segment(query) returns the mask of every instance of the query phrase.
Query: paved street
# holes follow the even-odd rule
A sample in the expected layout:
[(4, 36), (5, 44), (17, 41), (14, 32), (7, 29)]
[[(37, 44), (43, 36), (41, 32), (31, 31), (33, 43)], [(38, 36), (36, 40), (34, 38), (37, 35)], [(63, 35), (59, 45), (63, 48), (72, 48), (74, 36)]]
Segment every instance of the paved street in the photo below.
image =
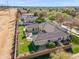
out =
[(10, 9), (2, 10), (0, 12), (0, 59), (11, 59), (11, 55), (13, 44), (12, 46), (13, 42), (14, 34), (15, 28), (16, 14), (17, 9), (12, 8), (8, 8)]

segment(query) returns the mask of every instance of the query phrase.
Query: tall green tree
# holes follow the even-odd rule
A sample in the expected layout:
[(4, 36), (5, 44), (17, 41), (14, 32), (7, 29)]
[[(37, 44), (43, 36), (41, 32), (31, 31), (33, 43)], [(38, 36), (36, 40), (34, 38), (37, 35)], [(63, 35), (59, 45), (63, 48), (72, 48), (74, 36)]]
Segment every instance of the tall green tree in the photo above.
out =
[(34, 12), (34, 16), (38, 16), (38, 13), (36, 12)]
[(63, 11), (63, 13), (66, 13), (72, 16), (75, 16), (76, 14), (76, 12), (75, 8), (64, 8)]
[(47, 18), (52, 21), (56, 19), (56, 16), (55, 15), (51, 15)]
[(35, 21), (36, 23), (40, 23), (45, 22), (45, 18), (43, 17), (38, 17)]

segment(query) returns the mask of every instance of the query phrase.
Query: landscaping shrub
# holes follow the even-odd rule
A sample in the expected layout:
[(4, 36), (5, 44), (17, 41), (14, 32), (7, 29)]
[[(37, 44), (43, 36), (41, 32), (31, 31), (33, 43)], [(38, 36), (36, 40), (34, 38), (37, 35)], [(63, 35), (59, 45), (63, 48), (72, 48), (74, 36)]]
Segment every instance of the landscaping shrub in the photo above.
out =
[(53, 42), (48, 42), (48, 47), (50, 48), (54, 48), (55, 47), (55, 43), (52, 41)]

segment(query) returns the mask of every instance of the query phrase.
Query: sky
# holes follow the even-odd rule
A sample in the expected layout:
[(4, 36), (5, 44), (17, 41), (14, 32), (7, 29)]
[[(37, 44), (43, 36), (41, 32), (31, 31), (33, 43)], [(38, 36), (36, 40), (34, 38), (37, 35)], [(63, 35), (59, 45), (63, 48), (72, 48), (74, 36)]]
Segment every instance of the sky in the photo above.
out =
[(14, 6), (79, 6), (79, 0), (0, 0), (0, 5), (4, 5), (7, 6), (5, 5)]

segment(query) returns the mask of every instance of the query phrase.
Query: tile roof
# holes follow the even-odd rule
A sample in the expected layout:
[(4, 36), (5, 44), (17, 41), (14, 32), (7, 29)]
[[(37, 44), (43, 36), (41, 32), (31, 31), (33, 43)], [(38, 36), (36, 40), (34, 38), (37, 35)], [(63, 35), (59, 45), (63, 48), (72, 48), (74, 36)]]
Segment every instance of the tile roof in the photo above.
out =
[(64, 36), (68, 34), (60, 31), (55, 31), (57, 32), (51, 32), (47, 33), (39, 34), (38, 35), (35, 40), (35, 41), (44, 40), (56, 38), (64, 37)]
[(56, 30), (55, 27), (56, 26), (53, 26), (47, 22), (46, 22), (39, 24), (37, 23), (29, 25), (27, 26), (29, 27), (36, 28), (36, 27), (46, 31), (47, 32), (52, 32)]
[[(64, 36), (68, 34), (63, 31), (55, 27), (55, 25), (53, 23), (52, 25), (46, 22), (43, 23), (41, 23), (39, 27), (41, 28), (42, 27), (44, 31), (45, 29), (46, 33), (39, 33), (38, 35), (34, 35), (33, 38), (35, 41), (44, 40), (50, 39), (63, 37)], [(33, 26), (33, 25), (32, 24), (32, 26)]]

